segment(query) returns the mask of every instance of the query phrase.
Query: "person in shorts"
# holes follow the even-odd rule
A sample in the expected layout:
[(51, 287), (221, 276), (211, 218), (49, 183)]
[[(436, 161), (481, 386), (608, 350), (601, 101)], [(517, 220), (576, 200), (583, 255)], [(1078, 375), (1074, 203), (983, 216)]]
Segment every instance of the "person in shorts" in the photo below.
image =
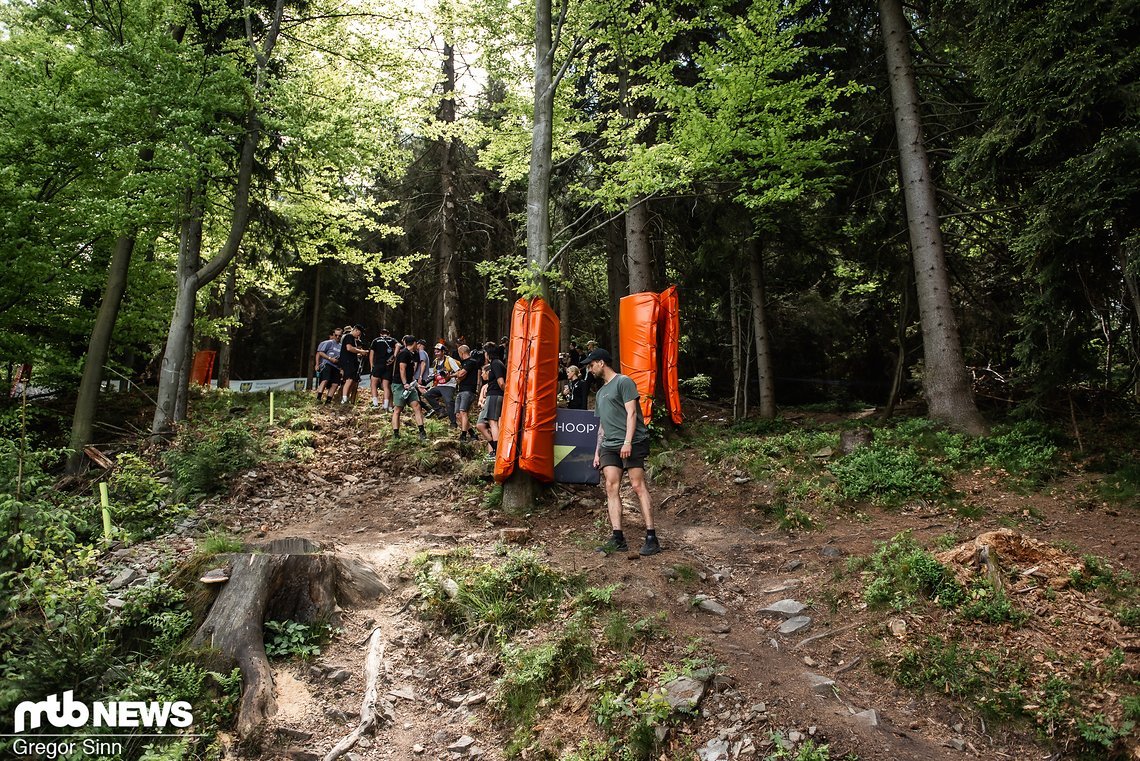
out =
[(476, 425), (480, 438), (488, 444), (489, 450), (486, 458), (492, 462), (495, 457), (499, 428), (499, 419), (501, 415), (504, 394), (506, 371), (505, 365), (498, 359), (497, 346), (494, 342), (487, 342), (484, 346), (484, 364), (480, 374), (485, 384), (486, 397)]
[(339, 360), (339, 365), (343, 380), (341, 395), (341, 403), (346, 404), (350, 399), (355, 402), (357, 388), (360, 378), (360, 357), (368, 354), (367, 350), (363, 348), (361, 337), (363, 333), (363, 325), (357, 324), (347, 330), (341, 341)]
[(315, 366), (318, 382), (316, 393), (318, 403), (331, 402), (336, 396), (339, 390), (341, 382), (341, 375), (338, 363), (340, 352), (340, 343), (342, 336), (342, 329), (338, 327), (333, 329), (329, 334), (329, 338), (319, 344), (315, 357)]
[(391, 410), (392, 404), (391, 384), (395, 350), (397, 343), (387, 328), (381, 328), (378, 337), (371, 342), (369, 353), (369, 359), (371, 367), (371, 393), (372, 407), (377, 408), (381, 407), (385, 411)]
[(418, 353), (415, 348), (415, 338), (409, 335), (404, 337), (401, 347), (397, 353), (393, 369), (392, 389), (393, 401), (392, 426), (394, 439), (399, 437), (401, 416), (404, 407), (411, 405), (416, 421), (420, 440), (426, 440), (423, 411), (421, 405), (415, 376), (419, 361)]
[(632, 379), (613, 370), (611, 354), (601, 348), (592, 350), (584, 359), (585, 368), (602, 384), (595, 395), (595, 415), (599, 420), (597, 446), (593, 466), (601, 469), (606, 492), (608, 512), (612, 530), (612, 538), (599, 549), (607, 553), (629, 551), (622, 528), (622, 503), (620, 493), (622, 473), (628, 473), (630, 484), (638, 498), (646, 532), (645, 541), (639, 553), (644, 556), (657, 554), (661, 550), (654, 528), (651, 497), (645, 479), (645, 463), (649, 453), (649, 434), (642, 415), (638, 390)]
[(476, 440), (475, 432), (471, 430), (469, 412), (476, 396), (481, 363), (477, 358), (473, 357), (470, 348), (462, 343), (458, 348), (460, 367), (455, 376), (456, 384), (456, 392), (454, 410), (457, 423), (460, 430), (459, 441)]

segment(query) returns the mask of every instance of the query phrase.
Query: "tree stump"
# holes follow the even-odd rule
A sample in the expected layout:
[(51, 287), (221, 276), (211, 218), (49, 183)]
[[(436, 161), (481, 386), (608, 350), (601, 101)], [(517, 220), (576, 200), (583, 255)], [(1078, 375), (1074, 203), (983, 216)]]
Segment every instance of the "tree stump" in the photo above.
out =
[(375, 599), (382, 593), (389, 591), (373, 569), (361, 560), (347, 555), (320, 551), (320, 546), (305, 538), (274, 540), (263, 547), (227, 556), (231, 577), (220, 589), (204, 622), (191, 641), (194, 647), (210, 647), (232, 660), (241, 670), (243, 688), (236, 731), (243, 740), (252, 736), (276, 710), (271, 668), (264, 648), (263, 627), (265, 620), (319, 621), (331, 619), (343, 603), (346, 607)]

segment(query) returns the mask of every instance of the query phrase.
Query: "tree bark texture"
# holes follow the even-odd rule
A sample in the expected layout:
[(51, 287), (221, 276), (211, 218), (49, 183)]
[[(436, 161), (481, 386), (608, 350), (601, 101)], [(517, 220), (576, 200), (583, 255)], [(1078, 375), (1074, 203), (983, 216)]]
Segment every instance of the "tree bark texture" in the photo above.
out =
[(741, 407), (741, 401), (743, 390), (741, 366), (741, 349), (738, 296), (735, 274), (730, 268), (729, 277), (729, 303), (731, 338), (733, 378), (733, 420), (739, 419)]
[(610, 314), (616, 317), (609, 321), (609, 337), (596, 337), (603, 345), (608, 339), (608, 348), (613, 358), (615, 367), (620, 367), (620, 327), (616, 316), (620, 314), (620, 300), (628, 293), (627, 286), (628, 282), (625, 251), (626, 241), (624, 219), (615, 219), (606, 226), (607, 276)]
[(89, 342), (73, 416), (70, 444), (71, 453), (67, 465), (67, 474), (76, 475), (84, 469), (85, 462), (83, 448), (91, 442), (95, 412), (112, 336), (127, 283), (130, 263), (135, 245), (135, 235), (119, 236), (114, 249), (102, 300), (98, 309)]
[(927, 153), (924, 146), (916, 78), (908, 43), (908, 27), (900, 0), (880, 0), (879, 7), (900, 155), (900, 177), (904, 194), (916, 280), (916, 287), (923, 337), (924, 358), (923, 385), (930, 417), (963, 432), (979, 436), (987, 431), (987, 425), (976, 408), (965, 366), (956, 319), (953, 309), (935, 195)]
[(248, 225), (250, 209), (249, 198), (255, 152), (260, 136), (260, 121), (252, 110), (247, 115), (246, 130), (238, 165), (238, 180), (228, 236), (219, 253), (199, 267), (202, 235), (204, 189), (198, 188), (189, 194), (188, 217), (184, 222), (178, 262), (176, 299), (161, 367), (156, 408), (151, 431), (153, 437), (164, 437), (176, 420), (179, 396), (185, 393), (184, 381), (189, 375), (184, 367), (190, 360), (187, 343), (192, 327), (198, 290), (213, 281), (235, 257)]
[(653, 272), (653, 262), (650, 243), (650, 222), (648, 202), (645, 197), (637, 197), (631, 201), (625, 215), (626, 241), (626, 253), (629, 276), (629, 294), (635, 294), (653, 290), (654, 281)]
[(211, 647), (233, 661), (241, 670), (243, 687), (236, 729), (240, 738), (251, 737), (276, 710), (271, 668), (265, 653), (263, 627), (266, 620), (309, 622), (326, 621), (332, 617), (338, 604), (356, 604), (388, 591), (371, 567), (356, 558), (321, 552), (316, 544), (306, 539), (282, 539), (251, 552), (231, 555), (224, 558), (230, 566), (229, 578), (216, 597), (204, 622), (195, 634), (191, 644), (195, 647)]
[[(555, 87), (553, 65), (554, 53), (551, 0), (537, 0), (535, 9), (536, 17), (536, 31), (534, 80), (535, 92), (531, 158), (528, 181), (527, 208), (527, 260), (532, 272), (544, 273), (548, 264), (551, 234), (549, 212), (550, 180), (552, 169), (552, 140), (553, 102)], [(503, 509), (510, 513), (525, 513), (533, 508), (537, 492), (537, 482), (531, 475), (516, 469), (503, 485)], [(539, 282), (543, 297), (550, 301), (545, 277)]]
[[(440, 274), (441, 280), (438, 337), (450, 340), (460, 336), (458, 282), (459, 278), (455, 171), (453, 163), (455, 142), (449, 133), (440, 138), (441, 228), (439, 247)], [(444, 43), (443, 82), (444, 93), (440, 103), (438, 120), (447, 126), (455, 122), (455, 57), (452, 45)]]
[[(219, 347), (216, 365), (216, 376), (219, 388), (229, 388), (232, 371), (232, 347), (234, 331), (233, 327), (227, 327), (224, 339)], [(236, 280), (237, 266), (235, 261), (228, 269), (222, 300), (222, 319), (229, 320), (235, 312), (236, 296)]]
[(766, 320), (762, 252), (760, 243), (754, 238), (749, 243), (749, 255), (751, 290), (751, 310), (756, 349), (756, 364), (758, 372), (759, 394), (759, 412), (762, 419), (774, 419), (776, 415), (776, 407), (771, 346)]

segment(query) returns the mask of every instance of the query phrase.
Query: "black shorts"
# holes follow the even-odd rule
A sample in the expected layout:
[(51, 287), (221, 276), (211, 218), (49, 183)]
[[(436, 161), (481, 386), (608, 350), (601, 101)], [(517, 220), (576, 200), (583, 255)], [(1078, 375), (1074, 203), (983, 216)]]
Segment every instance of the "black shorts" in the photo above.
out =
[(353, 381), (358, 382), (360, 378), (360, 373), (359, 362), (354, 361), (341, 366), (341, 371), (344, 381)]
[(646, 460), (649, 455), (649, 442), (648, 440), (631, 444), (631, 455), (623, 460), (620, 456), (620, 448), (612, 449), (602, 446), (599, 451), (600, 468), (611, 467), (619, 467), (625, 470), (633, 468), (644, 469)]
[(341, 381), (341, 372), (337, 366), (330, 364), (325, 364), (321, 369), (318, 375), (319, 382), (326, 382), (331, 385), (339, 385)]

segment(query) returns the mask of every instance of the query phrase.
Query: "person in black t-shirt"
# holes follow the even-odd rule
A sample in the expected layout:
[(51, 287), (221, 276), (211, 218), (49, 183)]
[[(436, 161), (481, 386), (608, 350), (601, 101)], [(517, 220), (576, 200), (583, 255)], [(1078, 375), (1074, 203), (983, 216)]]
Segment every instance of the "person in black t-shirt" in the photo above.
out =
[(570, 365), (567, 369), (567, 380), (563, 388), (563, 395), (567, 400), (567, 408), (583, 410), (587, 409), (587, 400), (589, 388), (588, 382), (582, 377), (581, 372), (577, 365)]
[(480, 374), (485, 383), (486, 396), (476, 426), (480, 436), (489, 446), (488, 459), (493, 460), (496, 452), (499, 427), (499, 419), (501, 415), (505, 384), (506, 370), (504, 363), (497, 358), (497, 346), (492, 342), (488, 342), (484, 345), (485, 363)]
[(426, 440), (423, 411), (421, 405), (415, 375), (419, 362), (418, 353), (415, 348), (415, 338), (409, 335), (404, 337), (401, 347), (396, 355), (393, 370), (392, 386), (393, 400), (392, 428), (394, 437), (399, 437), (400, 419), (404, 407), (410, 405), (414, 414), (420, 440)]
[(364, 327), (360, 324), (356, 324), (342, 338), (340, 355), (338, 360), (343, 378), (341, 404), (347, 403), (350, 398), (355, 402), (360, 376), (360, 357), (368, 354), (361, 340)]
[(371, 366), (371, 395), (373, 408), (382, 406), (385, 411), (389, 411), (392, 406), (392, 393), (391, 389), (392, 369), (397, 343), (386, 328), (381, 328), (379, 336), (371, 342), (369, 353), (369, 358)]
[(469, 411), (475, 399), (481, 362), (473, 357), (469, 347), (465, 345), (459, 345), (458, 350), (460, 361), (460, 370), (456, 373), (457, 387), (455, 401), (455, 414), (460, 430), (460, 441), (465, 441), (469, 438), (473, 441), (477, 438), (470, 425)]

